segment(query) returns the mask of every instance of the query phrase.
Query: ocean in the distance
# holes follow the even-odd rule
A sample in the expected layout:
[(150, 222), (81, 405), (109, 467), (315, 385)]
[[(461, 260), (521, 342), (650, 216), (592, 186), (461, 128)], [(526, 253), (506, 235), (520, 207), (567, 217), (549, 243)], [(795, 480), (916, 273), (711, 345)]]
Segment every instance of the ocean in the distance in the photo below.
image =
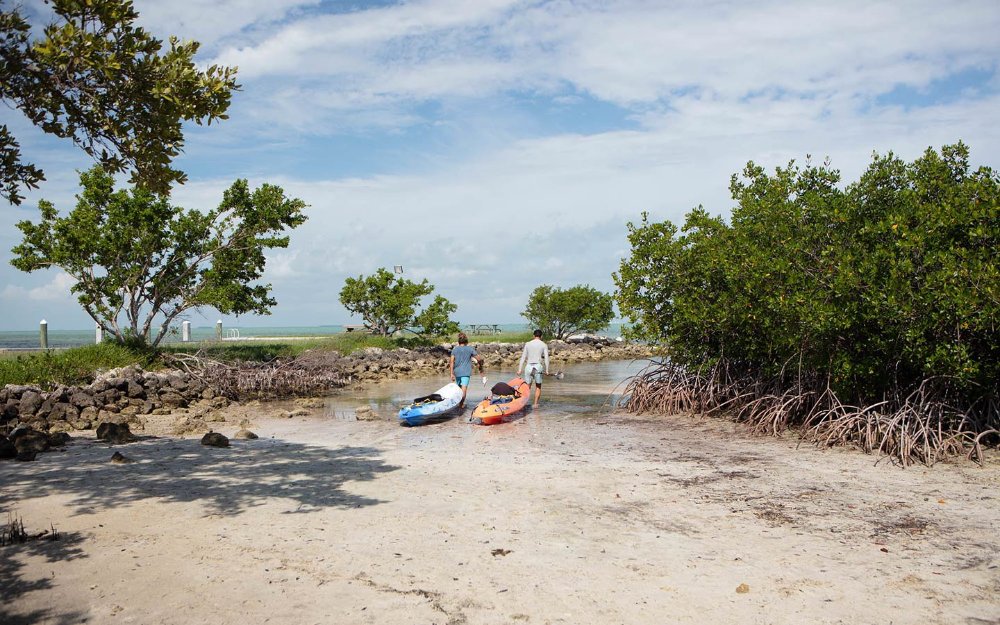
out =
[[(265, 327), (223, 326), (223, 337), (227, 339), (273, 337), (322, 337), (344, 332), (344, 325), (324, 325), (317, 326)], [(53, 348), (65, 348), (92, 344), (96, 341), (95, 330), (71, 330), (54, 328), (50, 325), (48, 329), (48, 347)], [(40, 345), (39, 329), (27, 331), (0, 331), (0, 349), (37, 349)], [(191, 327), (192, 341), (212, 340), (216, 338), (214, 326)], [(506, 332), (526, 332), (531, 328), (526, 324), (498, 324), (499, 329)], [(619, 336), (621, 324), (614, 323), (601, 334), (612, 337)], [(166, 336), (164, 342), (181, 342), (180, 331), (178, 326), (177, 333)], [(472, 335), (472, 340), (483, 340), (486, 336)], [(468, 331), (466, 326), (462, 326), (463, 330)]]

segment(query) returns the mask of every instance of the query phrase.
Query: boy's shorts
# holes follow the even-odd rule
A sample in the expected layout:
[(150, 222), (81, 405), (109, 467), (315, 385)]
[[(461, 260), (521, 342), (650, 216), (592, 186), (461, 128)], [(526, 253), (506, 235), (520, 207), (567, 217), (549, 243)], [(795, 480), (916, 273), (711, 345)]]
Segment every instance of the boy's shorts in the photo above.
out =
[(461, 387), (465, 387), (469, 386), (471, 376), (456, 376), (456, 384)]

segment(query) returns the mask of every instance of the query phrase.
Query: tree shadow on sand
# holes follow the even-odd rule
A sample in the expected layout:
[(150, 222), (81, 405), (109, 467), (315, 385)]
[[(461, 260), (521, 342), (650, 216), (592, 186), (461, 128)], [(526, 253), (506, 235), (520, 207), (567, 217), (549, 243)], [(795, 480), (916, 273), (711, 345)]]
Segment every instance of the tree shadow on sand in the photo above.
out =
[(22, 571), (24, 564), (18, 561), (15, 557), (42, 557), (47, 562), (55, 562), (85, 557), (80, 547), (84, 537), (79, 533), (58, 533), (58, 539), (52, 540), (47, 536), (41, 539), (0, 547), (0, 623), (7, 625), (27, 625), (42, 622), (58, 624), (80, 623), (84, 616), (82, 612), (57, 613), (48, 608), (21, 612), (12, 605), (18, 598), (30, 593), (47, 590), (53, 587), (52, 579), (48, 576), (32, 580), (24, 579)]
[[(148, 438), (129, 445), (112, 447), (99, 441), (75, 440), (65, 452), (40, 455), (39, 460), (29, 465), (8, 463), (0, 464), (0, 481), (5, 483), (4, 494), (0, 496), (0, 506), (7, 509), (12, 501), (55, 495), (71, 495), (77, 513), (84, 514), (148, 499), (170, 502), (200, 502), (206, 507), (206, 514), (233, 516), (276, 499), (288, 500), (294, 505), (287, 513), (307, 512), (327, 508), (349, 509), (379, 504), (383, 501), (353, 494), (343, 489), (346, 482), (373, 480), (379, 474), (398, 469), (379, 460), (380, 451), (371, 447), (349, 447), (331, 448), (267, 439), (233, 441), (230, 448), (210, 448), (193, 439)], [(108, 461), (116, 449), (135, 461), (129, 464), (113, 464)]]

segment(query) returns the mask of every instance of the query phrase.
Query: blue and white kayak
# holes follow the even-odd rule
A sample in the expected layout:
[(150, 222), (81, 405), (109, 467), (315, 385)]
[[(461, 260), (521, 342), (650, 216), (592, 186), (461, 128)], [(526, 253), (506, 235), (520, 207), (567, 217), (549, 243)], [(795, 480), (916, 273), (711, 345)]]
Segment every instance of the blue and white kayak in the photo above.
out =
[(418, 398), (408, 405), (400, 409), (399, 416), (401, 423), (408, 425), (421, 425), (434, 418), (445, 416), (450, 411), (457, 407), (462, 398), (462, 390), (456, 383), (449, 383), (432, 394), (424, 397)]

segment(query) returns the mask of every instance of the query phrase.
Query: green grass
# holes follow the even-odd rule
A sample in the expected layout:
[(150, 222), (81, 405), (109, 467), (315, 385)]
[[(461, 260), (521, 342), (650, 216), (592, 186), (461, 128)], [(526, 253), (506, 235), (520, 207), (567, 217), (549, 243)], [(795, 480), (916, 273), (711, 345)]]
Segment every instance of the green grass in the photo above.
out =
[[(17, 384), (50, 387), (56, 384), (79, 385), (91, 382), (96, 371), (137, 364), (147, 369), (159, 367), (159, 359), (150, 352), (132, 349), (110, 342), (68, 349), (0, 357), (0, 387), (6, 384)], [(226, 362), (241, 361), (266, 362), (279, 358), (293, 358), (308, 350), (335, 350), (345, 355), (370, 347), (389, 349), (400, 347), (412, 348), (431, 345), (444, 341), (457, 342), (457, 334), (437, 340), (430, 340), (413, 337), (398, 338), (373, 336), (365, 333), (344, 333), (325, 337), (292, 341), (276, 338), (272, 341), (209, 342), (172, 344), (161, 346), (160, 352), (165, 354), (178, 353), (192, 354), (200, 351), (206, 357)], [(531, 332), (505, 333), (498, 335), (474, 335), (469, 337), (472, 344), (496, 342), (521, 343), (531, 340)]]
[(18, 355), (11, 357), (0, 359), (0, 387), (7, 384), (33, 385), (47, 387), (60, 383), (70, 385), (86, 384), (93, 380), (94, 374), (98, 369), (110, 369), (135, 364), (148, 366), (150, 359), (148, 353), (132, 350), (114, 343), (107, 342), (100, 344), (61, 350)]
[(188, 344), (172, 344), (162, 347), (162, 352), (192, 354), (198, 352), (207, 357), (226, 362), (239, 360), (261, 362), (265, 362), (280, 358), (292, 358), (308, 350), (322, 350), (337, 351), (345, 355), (369, 347), (379, 347), (385, 349), (391, 349), (404, 345), (405, 339), (395, 339), (387, 337), (378, 337), (363, 333), (346, 333), (325, 337), (319, 337), (312, 339), (289, 341), (277, 337), (273, 340), (262, 341), (228, 342), (217, 341)]

